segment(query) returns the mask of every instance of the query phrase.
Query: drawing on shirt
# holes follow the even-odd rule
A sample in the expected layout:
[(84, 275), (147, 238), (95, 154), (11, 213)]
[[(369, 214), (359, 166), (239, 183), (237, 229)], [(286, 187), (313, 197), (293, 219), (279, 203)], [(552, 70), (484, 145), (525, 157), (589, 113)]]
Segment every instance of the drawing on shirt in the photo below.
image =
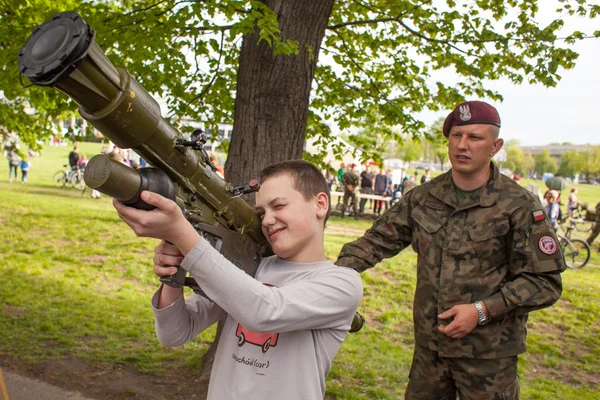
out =
[[(269, 350), (270, 347), (275, 347), (278, 341), (279, 333), (261, 333), (253, 332), (247, 329), (238, 323), (236, 331), (236, 335), (238, 338), (238, 346), (240, 347), (247, 343), (253, 344), (258, 346), (262, 348), (262, 352), (265, 353)], [(264, 286), (273, 287), (275, 286), (264, 282)]]
[(262, 348), (262, 352), (265, 353), (272, 347), (276, 346), (278, 339), (279, 333), (258, 333), (250, 331), (245, 328), (239, 323), (236, 331), (236, 335), (238, 338), (238, 346), (242, 346), (246, 343), (254, 344)]

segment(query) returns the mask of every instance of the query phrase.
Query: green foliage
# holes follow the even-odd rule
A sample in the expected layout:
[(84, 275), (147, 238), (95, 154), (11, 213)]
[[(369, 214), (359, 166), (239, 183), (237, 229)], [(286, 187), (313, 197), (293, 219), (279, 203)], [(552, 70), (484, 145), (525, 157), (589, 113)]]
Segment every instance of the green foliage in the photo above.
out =
[(534, 157), (535, 161), (534, 170), (537, 174), (541, 176), (545, 173), (549, 173), (554, 174), (557, 170), (557, 163), (555, 159), (551, 157), (549, 152), (547, 149), (545, 149)]
[[(358, 125), (370, 115), (378, 115), (378, 127), (398, 127), (403, 134), (419, 138), (426, 127), (416, 116), (419, 111), (449, 109), (466, 97), (501, 99), (501, 94), (487, 88), (485, 82), (505, 78), (517, 84), (526, 82), (555, 86), (560, 79), (560, 71), (574, 67), (577, 54), (570, 47), (577, 41), (600, 35), (600, 30), (591, 34), (576, 31), (563, 38), (557, 37), (565, 15), (580, 18), (596, 18), (599, 7), (584, 0), (561, 0), (555, 20), (543, 25), (535, 19), (540, 7), (549, 7), (540, 0), (463, 2), (460, 6), (450, 0), (447, 8), (418, 0), (385, 1), (368, 0), (359, 2), (336, 2), (329, 20), (329, 27), (320, 49), (306, 49), (310, 58), (319, 57), (310, 104), (311, 113), (307, 135), (330, 135), (324, 121), (334, 121), (343, 129)], [(0, 84), (5, 97), (0, 104), (0, 122), (28, 143), (52, 134), (50, 120), (74, 113), (77, 106), (56, 92), (38, 88), (21, 89), (17, 79), (16, 56), (32, 28), (58, 11), (75, 10), (97, 31), (96, 39), (114, 64), (125, 66), (148, 91), (166, 99), (172, 123), (177, 124), (181, 117), (188, 116), (212, 124), (233, 121), (233, 101), (238, 83), (236, 75), (242, 36), (255, 32), (259, 41), (268, 43), (278, 57), (297, 53), (306, 46), (281, 32), (276, 12), (268, 7), (269, 1), (241, 0), (192, 2), (137, 0), (124, 1), (40, 0), (6, 0), (0, 6)], [(452, 70), (460, 76), (456, 83), (433, 79), (437, 70)], [(379, 130), (382, 142), (399, 139), (390, 128)], [(281, 7), (293, 7), (294, 2), (285, 2)]]
[(561, 159), (560, 165), (558, 169), (558, 174), (562, 176), (568, 177), (572, 177), (576, 174), (582, 172), (585, 167), (585, 163), (584, 156), (575, 150), (563, 153)]
[(581, 152), (581, 156), (583, 165), (581, 172), (585, 174), (588, 179), (592, 175), (600, 176), (600, 146), (592, 146)]
[[(425, 133), (425, 139), (428, 140), (423, 142), (424, 146), (424, 154), (427, 159), (433, 159), (440, 163), (440, 170), (443, 170), (445, 162), (448, 160), (448, 139), (443, 134), (443, 128), (444, 118), (440, 118), (433, 123)], [(432, 155), (432, 157), (427, 157), (428, 153)]]
[(528, 172), (532, 170), (534, 166), (533, 158), (529, 152), (526, 155), (518, 146), (517, 148), (517, 143), (513, 142), (514, 143), (510, 143), (506, 149), (507, 156), (506, 161), (502, 166), (511, 170), (515, 173), (521, 176), (525, 176)]

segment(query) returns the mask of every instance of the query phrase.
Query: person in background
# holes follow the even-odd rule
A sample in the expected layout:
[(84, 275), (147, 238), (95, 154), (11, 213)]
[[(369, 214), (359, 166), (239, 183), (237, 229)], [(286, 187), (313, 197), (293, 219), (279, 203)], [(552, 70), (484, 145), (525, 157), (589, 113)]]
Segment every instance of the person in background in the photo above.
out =
[(358, 205), (357, 201), (356, 190), (359, 184), (360, 179), (354, 170), (357, 164), (352, 163), (344, 174), (342, 178), (342, 183), (344, 190), (342, 214), (343, 219), (348, 206), (348, 201), (352, 201), (352, 205), (355, 219), (359, 219), (358, 209)]
[(28, 174), (30, 167), (31, 163), (27, 157), (26, 157), (22, 159), (20, 164), (22, 176), (22, 184), (26, 184), (28, 180)]
[(17, 152), (16, 145), (10, 144), (6, 144), (5, 149), (6, 157), (8, 158), (9, 170), (9, 183), (12, 183), (13, 179), (13, 173), (15, 181), (18, 179), (17, 172), (21, 160)]
[(342, 179), (343, 175), (347, 172), (347, 169), (345, 163), (341, 162), (340, 167), (337, 172), (337, 178), (339, 186), (342, 187)]
[(77, 162), (77, 167), (78, 169), (83, 170), (85, 169), (87, 165), (89, 160), (88, 160), (86, 155), (84, 154), (86, 153), (82, 153), (79, 158)]
[(328, 185), (330, 189), (330, 191), (333, 191), (333, 186), (336, 182), (337, 180), (332, 171), (330, 168), (327, 168), (325, 174), (325, 178)]
[[(376, 195), (385, 196), (385, 192), (386, 192), (391, 182), (389, 181), (388, 177), (384, 168), (380, 168), (379, 174), (375, 175), (374, 191)], [(375, 214), (380, 215), (383, 207), (383, 203), (387, 202), (383, 200), (376, 200), (375, 205)], [(387, 203), (385, 208), (387, 211)]]
[(395, 199), (394, 198), (395, 195), (393, 187), (394, 187), (393, 183), (390, 182), (383, 195), (385, 197), (391, 197), (390, 201), (385, 201), (385, 211), (387, 211), (389, 207), (391, 207), (392, 206)]
[[(374, 178), (369, 165), (365, 165), (365, 170), (361, 172), (360, 177), (361, 178), (360, 185), (360, 193), (369, 195), (373, 194)], [(367, 198), (360, 198), (359, 213), (361, 215), (364, 211), (365, 205), (367, 201)]]
[(425, 173), (421, 178), (421, 179), (420, 183), (422, 184), (427, 182), (431, 180), (430, 172), (428, 168), (427, 170), (426, 168)]
[(416, 186), (416, 181), (415, 176), (411, 176), (407, 179), (409, 180), (404, 181), (402, 191), (402, 195), (404, 196), (411, 190)]
[(547, 215), (550, 221), (555, 232), (558, 230), (558, 226), (560, 221), (560, 205), (558, 202), (559, 193), (555, 190), (551, 190), (550, 195), (548, 199), (548, 203), (545, 209)]
[(68, 160), (71, 172), (69, 174), (69, 180), (72, 175), (72, 171), (74, 171), (77, 167), (77, 163), (80, 157), (80, 156), (79, 152), (78, 154), (79, 148), (76, 144), (73, 149), (69, 154), (68, 156)]
[(590, 247), (596, 238), (600, 233), (600, 202), (596, 204), (595, 211), (595, 223), (592, 229), (592, 233), (590, 235), (587, 239), (588, 245), (589, 243)]
[(578, 207), (579, 203), (577, 197), (577, 190), (576, 188), (572, 188), (568, 197), (567, 208), (567, 217), (571, 217), (573, 215), (573, 211)]

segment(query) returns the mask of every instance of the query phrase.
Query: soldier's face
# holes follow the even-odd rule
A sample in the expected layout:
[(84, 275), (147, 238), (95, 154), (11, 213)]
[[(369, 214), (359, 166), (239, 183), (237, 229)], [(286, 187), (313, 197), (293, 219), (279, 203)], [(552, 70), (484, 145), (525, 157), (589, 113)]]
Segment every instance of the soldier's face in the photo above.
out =
[(500, 150), (504, 140), (497, 138), (497, 128), (491, 125), (483, 124), (473, 124), (462, 126), (453, 126), (449, 134), (448, 142), (449, 152), (449, 159), (455, 172), (468, 176), (479, 173), (489, 168), (490, 159)]
[(292, 178), (285, 174), (267, 179), (262, 185), (256, 196), (256, 210), (261, 219), (262, 229), (275, 254), (281, 258), (295, 262), (308, 262), (316, 249), (323, 246), (323, 218), (327, 215), (328, 203), (327, 197), (324, 193), (308, 201), (293, 186)]

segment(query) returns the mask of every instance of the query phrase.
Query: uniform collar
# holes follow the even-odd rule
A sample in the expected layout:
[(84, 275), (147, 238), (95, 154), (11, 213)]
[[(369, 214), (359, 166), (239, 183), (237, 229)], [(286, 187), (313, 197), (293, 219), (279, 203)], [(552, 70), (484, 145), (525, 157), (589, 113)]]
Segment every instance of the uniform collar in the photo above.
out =
[[(461, 204), (460, 209), (466, 209), (474, 206), (489, 207), (496, 203), (502, 190), (502, 180), (500, 172), (496, 165), (490, 161), (490, 176), (487, 183), (482, 186), (479, 191), (479, 195), (474, 195), (470, 196)], [(440, 177), (440, 182), (431, 190), (430, 194), (438, 199), (454, 208), (459, 208), (457, 203), (455, 187), (451, 174), (452, 170), (450, 170)]]

